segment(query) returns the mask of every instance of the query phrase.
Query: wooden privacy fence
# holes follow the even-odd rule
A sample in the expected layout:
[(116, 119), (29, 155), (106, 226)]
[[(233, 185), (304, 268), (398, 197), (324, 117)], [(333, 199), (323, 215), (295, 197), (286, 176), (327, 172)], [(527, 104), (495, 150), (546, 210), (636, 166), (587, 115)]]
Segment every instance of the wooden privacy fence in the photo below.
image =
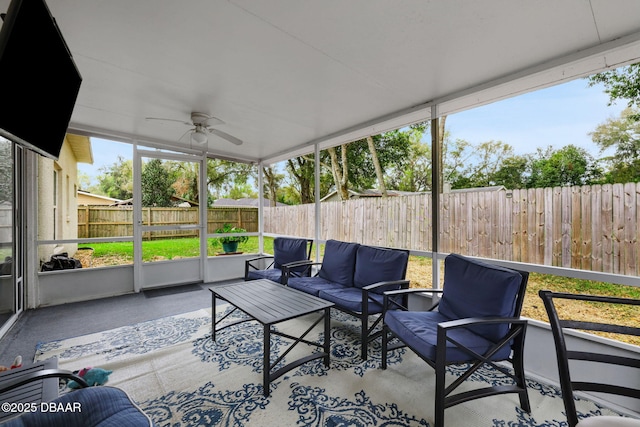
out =
[[(78, 210), (78, 238), (116, 237), (133, 236), (133, 210), (131, 206), (116, 207), (102, 206), (80, 206)], [(258, 232), (258, 215), (257, 208), (245, 207), (217, 207), (207, 209), (207, 233), (213, 233), (227, 223), (243, 228), (250, 232)], [(198, 208), (157, 208), (142, 208), (142, 220), (144, 225), (158, 226), (173, 225), (192, 225), (198, 223)], [(171, 231), (155, 231), (145, 233), (144, 239), (152, 239), (187, 237), (198, 237), (198, 230), (173, 230)]]
[[(461, 252), (467, 255), (635, 276), (639, 275), (638, 249), (640, 214), (640, 183), (493, 191), (456, 191), (442, 194), (440, 204), (440, 252)], [(431, 194), (421, 194), (384, 198), (365, 198), (339, 202), (325, 202), (320, 205), (320, 237), (378, 245), (428, 251), (432, 249), (431, 210)], [(265, 207), (264, 231), (268, 233), (314, 237), (315, 205), (280, 207)]]

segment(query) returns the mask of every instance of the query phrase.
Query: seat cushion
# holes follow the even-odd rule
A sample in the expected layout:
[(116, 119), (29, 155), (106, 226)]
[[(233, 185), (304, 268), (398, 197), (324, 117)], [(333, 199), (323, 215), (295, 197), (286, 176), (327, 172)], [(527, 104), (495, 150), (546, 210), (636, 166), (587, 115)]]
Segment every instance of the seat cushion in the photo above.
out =
[(280, 283), (282, 283), (282, 271), (278, 268), (272, 268), (265, 270), (252, 270), (248, 271), (246, 280), (267, 279)]
[(47, 404), (45, 412), (30, 412), (11, 420), (5, 425), (10, 427), (35, 426), (95, 427), (122, 427), (153, 426), (152, 421), (129, 397), (122, 389), (105, 386), (96, 386), (82, 389), (65, 394)]
[[(383, 281), (403, 280), (405, 277), (408, 260), (408, 252), (404, 251), (366, 246), (363, 245), (358, 248), (355, 265), (354, 282), (354, 286), (359, 288)], [(390, 289), (378, 290), (379, 293)]]
[[(360, 313), (362, 312), (362, 289), (355, 287), (345, 287), (339, 288), (325, 290), (321, 290), (318, 296), (321, 298), (335, 303), (337, 307)], [(383, 305), (383, 295), (373, 293), (369, 293), (369, 298), (374, 300), (369, 302), (368, 310), (369, 314), (381, 313)]]
[[(433, 311), (426, 312), (393, 310), (386, 313), (384, 319), (385, 325), (403, 341), (421, 355), (430, 360), (435, 360), (437, 343), (437, 324), (449, 320), (441, 313)], [(449, 330), (449, 336), (460, 342), (465, 343), (466, 347), (481, 354), (485, 353), (494, 343), (464, 328)], [(447, 341), (446, 360), (452, 363), (476, 360), (453, 344)], [(499, 350), (491, 360), (504, 360), (509, 357), (511, 350), (508, 346)]]
[(348, 286), (353, 286), (353, 278), (355, 267), (355, 263), (357, 251), (360, 245), (356, 243), (343, 242), (334, 240), (328, 240), (325, 245), (324, 255), (321, 268), (318, 274), (318, 276), (326, 280)]
[[(296, 261), (308, 260), (308, 253), (307, 248), (308, 244), (306, 239), (298, 239), (278, 237), (274, 239), (273, 245), (274, 255), (274, 267), (280, 269), (282, 265)], [(302, 267), (294, 268), (293, 271), (303, 271), (306, 267)]]
[(318, 296), (321, 290), (334, 289), (340, 289), (345, 286), (325, 279), (318, 276), (313, 277), (289, 277), (287, 284), (290, 288), (296, 289), (315, 296)]
[[(443, 291), (442, 297), (437, 310), (449, 319), (456, 319), (474, 317), (513, 317), (516, 305), (516, 299), (522, 279), (520, 273), (509, 269), (474, 260), (452, 253), (445, 258), (445, 267)], [(509, 324), (498, 324), (474, 327), (473, 331), (491, 340), (497, 341), (505, 335), (509, 328)]]

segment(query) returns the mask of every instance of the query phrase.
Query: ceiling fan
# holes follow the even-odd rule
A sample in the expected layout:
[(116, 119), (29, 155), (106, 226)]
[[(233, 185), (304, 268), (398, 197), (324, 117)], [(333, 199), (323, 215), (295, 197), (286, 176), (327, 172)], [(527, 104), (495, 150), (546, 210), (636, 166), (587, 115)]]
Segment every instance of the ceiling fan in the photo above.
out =
[[(241, 145), (243, 141), (225, 132), (215, 129), (215, 126), (224, 124), (225, 122), (217, 118), (204, 113), (196, 112), (191, 112), (191, 122), (177, 119), (173, 119), (149, 117), (146, 118), (147, 121), (156, 121), (175, 122), (194, 127), (185, 133), (185, 135), (189, 132), (191, 143), (202, 146), (207, 144), (209, 134), (212, 134), (224, 139), (236, 145)], [(185, 136), (183, 135), (180, 139), (181, 139)]]

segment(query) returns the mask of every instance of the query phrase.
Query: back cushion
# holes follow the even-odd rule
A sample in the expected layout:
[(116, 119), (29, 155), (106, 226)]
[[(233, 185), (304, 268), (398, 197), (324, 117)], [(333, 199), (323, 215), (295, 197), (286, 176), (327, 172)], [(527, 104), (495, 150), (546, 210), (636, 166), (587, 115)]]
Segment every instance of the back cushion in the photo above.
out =
[(372, 284), (384, 281), (401, 280), (405, 278), (408, 259), (408, 253), (403, 251), (365, 246), (360, 246), (357, 253), (354, 280), (354, 285), (360, 288)]
[[(514, 315), (516, 299), (522, 279), (521, 273), (508, 269), (474, 260), (455, 254), (451, 254), (445, 258), (444, 288), (438, 311), (449, 319), (455, 319), (473, 317), (510, 317)], [(509, 324), (503, 325), (492, 325), (473, 328), (473, 331), (494, 341), (498, 340), (508, 332)]]
[(353, 286), (353, 277), (355, 266), (356, 253), (360, 245), (356, 243), (343, 242), (334, 240), (328, 240), (325, 245), (325, 250), (321, 268), (318, 275), (324, 279), (348, 286)]
[(283, 238), (279, 237), (274, 239), (273, 247), (274, 249), (274, 267), (280, 269), (282, 265), (291, 262), (305, 260), (308, 258), (307, 245), (307, 240), (303, 239)]

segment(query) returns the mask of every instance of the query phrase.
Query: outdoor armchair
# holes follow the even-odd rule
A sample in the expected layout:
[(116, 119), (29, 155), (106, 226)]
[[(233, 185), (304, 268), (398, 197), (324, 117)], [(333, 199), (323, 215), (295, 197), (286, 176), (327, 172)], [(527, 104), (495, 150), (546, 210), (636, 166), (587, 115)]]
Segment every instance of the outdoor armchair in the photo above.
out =
[[(631, 418), (611, 416), (595, 416), (584, 418), (577, 413), (574, 397), (575, 391), (604, 393), (640, 399), (640, 391), (637, 387), (629, 387), (616, 383), (614, 378), (594, 375), (603, 364), (616, 366), (626, 378), (640, 378), (640, 359), (610, 353), (599, 353), (593, 350), (583, 351), (571, 342), (565, 330), (596, 331), (635, 336), (640, 336), (640, 328), (636, 327), (596, 322), (584, 319), (577, 319), (577, 315), (567, 313), (563, 310), (559, 310), (560, 306), (553, 300), (571, 301), (584, 309), (588, 305), (597, 304), (598, 310), (605, 310), (609, 307), (624, 306), (631, 308), (640, 305), (640, 300), (634, 299), (552, 292), (548, 290), (540, 290), (539, 294), (547, 311), (555, 345), (562, 396), (569, 427), (623, 427), (640, 426), (640, 420)], [(578, 376), (570, 367), (580, 363), (584, 369), (579, 372), (588, 373), (588, 379), (583, 375)]]
[[(523, 360), (524, 340), (527, 322), (520, 317), (528, 276), (528, 272), (521, 272), (485, 263), (455, 254), (451, 254), (445, 258), (444, 285), (442, 290), (428, 289), (413, 289), (385, 292), (384, 325), (382, 335), (382, 370), (387, 368), (388, 351), (407, 346), (435, 370), (435, 427), (444, 427), (444, 409), (470, 400), (505, 393), (517, 393), (523, 410), (530, 413), (530, 405), (525, 381)], [(512, 384), (485, 387), (465, 392), (453, 393), (464, 381), (485, 365), (489, 365), (512, 379)], [(441, 294), (440, 300), (429, 311), (409, 311), (408, 307), (398, 304), (398, 295), (426, 292)], [(447, 385), (446, 371), (447, 365), (457, 365), (465, 371)], [(512, 366), (512, 370), (495, 362), (509, 362)]]
[[(245, 280), (267, 279), (284, 284), (287, 276), (283, 267), (289, 264), (310, 259), (313, 244), (313, 240), (281, 237), (276, 237), (273, 243), (274, 255), (265, 255), (250, 259), (245, 261)], [(293, 267), (289, 270), (289, 274), (297, 276), (308, 275), (308, 269), (304, 266)]]

